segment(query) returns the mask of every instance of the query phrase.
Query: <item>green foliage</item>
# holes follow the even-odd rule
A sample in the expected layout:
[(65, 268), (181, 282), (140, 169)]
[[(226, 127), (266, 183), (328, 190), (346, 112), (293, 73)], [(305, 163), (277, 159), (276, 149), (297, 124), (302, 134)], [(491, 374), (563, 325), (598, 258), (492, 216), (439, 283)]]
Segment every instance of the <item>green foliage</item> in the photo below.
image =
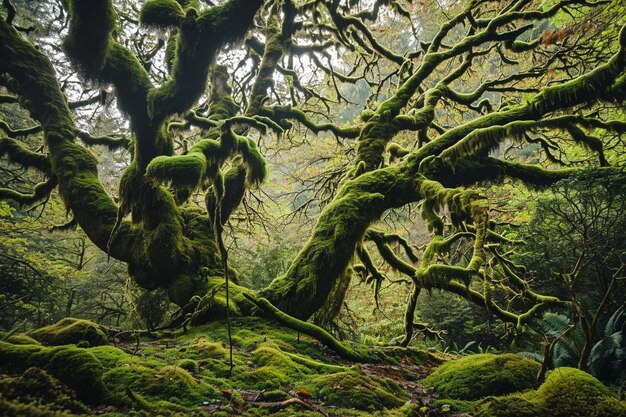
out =
[(461, 400), (475, 400), (491, 395), (500, 395), (527, 390), (534, 387), (536, 383), (536, 378), (540, 368), (538, 363), (513, 354), (476, 354), (447, 362), (422, 381), (425, 386), (434, 386), (443, 397)]
[[(606, 323), (601, 336), (593, 346), (587, 364), (589, 373), (601, 380), (608, 383), (621, 384), (626, 370), (626, 341), (624, 327), (626, 323), (625, 317), (626, 307), (622, 306), (612, 314)], [(581, 350), (584, 340), (579, 324), (573, 323), (564, 315), (547, 312), (537, 325), (550, 341), (555, 340), (552, 353), (552, 367), (575, 366), (579, 363)]]
[(605, 325), (602, 337), (593, 347), (591, 351), (588, 364), (590, 373), (595, 376), (600, 380), (621, 383), (626, 379), (626, 306), (623, 306), (614, 312)]

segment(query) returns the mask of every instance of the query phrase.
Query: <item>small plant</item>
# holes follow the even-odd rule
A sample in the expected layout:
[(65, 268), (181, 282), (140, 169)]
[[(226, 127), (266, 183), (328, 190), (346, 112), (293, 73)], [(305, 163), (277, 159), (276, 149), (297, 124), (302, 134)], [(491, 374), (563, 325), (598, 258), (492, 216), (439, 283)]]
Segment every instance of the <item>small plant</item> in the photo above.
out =
[[(626, 371), (626, 305), (623, 305), (613, 313), (605, 325), (602, 338), (593, 345), (587, 363), (588, 371), (597, 378), (606, 382), (615, 383), (623, 382)], [(566, 366), (577, 366), (580, 359), (580, 354), (584, 341), (583, 335), (580, 326), (571, 322), (565, 315), (553, 313), (546, 313), (543, 318), (538, 324), (538, 328), (549, 347), (547, 354), (548, 366), (554, 368)], [(531, 354), (526, 353), (526, 356), (531, 357)], [(545, 353), (542, 360), (546, 360)], [(540, 354), (534, 356), (541, 358)]]

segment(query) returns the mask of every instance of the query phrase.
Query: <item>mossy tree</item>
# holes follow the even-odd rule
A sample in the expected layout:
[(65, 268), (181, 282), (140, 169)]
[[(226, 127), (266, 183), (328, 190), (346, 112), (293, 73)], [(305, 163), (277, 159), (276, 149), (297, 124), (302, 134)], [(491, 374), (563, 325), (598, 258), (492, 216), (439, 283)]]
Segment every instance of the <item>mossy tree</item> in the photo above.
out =
[[(490, 217), (489, 203), (476, 184), (514, 179), (533, 187), (547, 187), (579, 170), (564, 157), (571, 146), (583, 147), (592, 157), (584, 162), (600, 171), (615, 169), (605, 148), (624, 133), (623, 108), (626, 77), (626, 29), (618, 29), (624, 10), (619, 1), (559, 0), (544, 6), (532, 1), (470, 1), (450, 7), (435, 36), (425, 40), (415, 31), (409, 51), (397, 52), (368, 26), (386, 23), (389, 15), (413, 24), (420, 10), (395, 1), (377, 1), (369, 11), (358, 2), (231, 0), (209, 8), (192, 1), (150, 0), (142, 8), (138, 19), (146, 27), (166, 37), (151, 57), (162, 48), (166, 75), (155, 82), (150, 62), (140, 59), (120, 41), (115, 10), (110, 0), (68, 2), (70, 25), (62, 46), (84, 81), (112, 87), (119, 107), (128, 118), (132, 132), (132, 161), (122, 175), (117, 203), (106, 193), (98, 177), (95, 157), (75, 140), (129, 147), (129, 141), (97, 138), (78, 130), (49, 59), (13, 26), (10, 12), (0, 25), (0, 82), (40, 125), (47, 153), (28, 150), (18, 140), (23, 134), (3, 125), (0, 151), (13, 162), (44, 172), (46, 179), (29, 195), (2, 188), (0, 196), (25, 203), (43, 199), (57, 187), (74, 219), (94, 243), (111, 256), (128, 263), (131, 276), (145, 289), (166, 288), (173, 303), (195, 309), (195, 320), (205, 320), (225, 306), (220, 239), (223, 224), (240, 203), (247, 188), (264, 180), (266, 165), (252, 137), (254, 129), (264, 134), (302, 127), (315, 133), (329, 132), (340, 139), (354, 140), (355, 157), (332, 201), (322, 211), (310, 238), (284, 274), (259, 293), (289, 315), (305, 320), (329, 305), (324, 321), (338, 312), (353, 268), (379, 277), (363, 241), (371, 239), (383, 259), (411, 280), (403, 345), (412, 340), (415, 304), (421, 289), (440, 288), (485, 306), (498, 317), (521, 328), (532, 314), (565, 301), (533, 292), (516, 265), (506, 258), (505, 248), (519, 243), (504, 236)], [(403, 238), (370, 228), (386, 211), (417, 203), (432, 238), (419, 258)], [(358, 84), (361, 80), (376, 88), (359, 118), (346, 126), (334, 122), (334, 102), (346, 101), (339, 84)], [(537, 144), (547, 163), (542, 166), (488, 156), (509, 142)], [(214, 64), (223, 46), (235, 50), (247, 32), (244, 60), (234, 69)], [(251, 291), (235, 285), (232, 289), (230, 309), (243, 314), (252, 311)], [(521, 312), (507, 309), (494, 292), (521, 292), (529, 302)], [(200, 141), (175, 149), (174, 133), (195, 128), (204, 132)], [(309, 86), (293, 60), (306, 57), (312, 66)], [(470, 248), (466, 259), (454, 259), (445, 255), (463, 241)], [(315, 79), (334, 86), (330, 93), (315, 87)], [(206, 106), (195, 107), (209, 83)], [(406, 258), (389, 247), (397, 243), (406, 249)], [(198, 191), (203, 195), (204, 209), (195, 204)], [(330, 63), (342, 57), (340, 71)], [(332, 122), (321, 122), (320, 112)]]

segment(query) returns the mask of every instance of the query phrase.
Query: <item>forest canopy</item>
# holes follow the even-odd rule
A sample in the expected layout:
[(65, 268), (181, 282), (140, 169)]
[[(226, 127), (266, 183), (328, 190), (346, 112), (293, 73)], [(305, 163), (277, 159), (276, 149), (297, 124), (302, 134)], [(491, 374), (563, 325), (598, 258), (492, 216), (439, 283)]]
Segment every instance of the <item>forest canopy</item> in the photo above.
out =
[(603, 331), (623, 322), (625, 288), (626, 130), (626, 8), (621, 0), (473, 0), (469, 1), (363, 0), (74, 0), (36, 1), (4, 0), (0, 16), (0, 279), (6, 282), (0, 295), (0, 327), (39, 327), (74, 314), (116, 327), (179, 328), (228, 318), (261, 315), (316, 338), (343, 357), (362, 362), (365, 356), (337, 339), (363, 337), (358, 325), (393, 316), (384, 341), (407, 348), (420, 335), (450, 345), (469, 341), (455, 338), (467, 326), (484, 326), (492, 344), (530, 343), (546, 364), (574, 366), (616, 382), (624, 359), (609, 372), (594, 353), (626, 348), (623, 344), (607, 345)]

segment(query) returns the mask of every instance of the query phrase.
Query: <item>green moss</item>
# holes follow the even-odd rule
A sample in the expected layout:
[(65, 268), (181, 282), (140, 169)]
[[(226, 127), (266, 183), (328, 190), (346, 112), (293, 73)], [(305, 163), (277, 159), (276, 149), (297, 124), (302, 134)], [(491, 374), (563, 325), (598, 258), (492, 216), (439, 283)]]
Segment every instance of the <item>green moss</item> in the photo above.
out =
[(78, 414), (90, 414), (90, 410), (83, 404), (76, 399), (75, 394), (58, 380), (39, 368), (28, 368), (21, 376), (0, 378), (0, 414), (7, 416), (13, 415), (26, 416), (63, 414), (67, 413)]
[(146, 176), (150, 178), (158, 184), (163, 183), (170, 183), (174, 189), (181, 189), (194, 190), (199, 184), (206, 170), (206, 159), (203, 154), (197, 153), (191, 153), (186, 155), (170, 156), (160, 156), (153, 159), (147, 167)]
[(177, 366), (192, 374), (196, 374), (199, 373), (199, 367), (198, 362), (195, 361), (191, 359), (184, 359), (182, 360), (177, 362)]
[(501, 395), (526, 390), (534, 387), (540, 364), (513, 354), (498, 355), (494, 354), (479, 354), (468, 356), (445, 363), (429, 376), (422, 381), (425, 386), (434, 386), (443, 398), (449, 398), (463, 400), (473, 400), (492, 395)]
[(578, 417), (587, 416), (592, 415), (592, 411), (597, 404), (599, 399), (609, 396), (609, 391), (602, 383), (592, 376), (582, 371), (571, 368), (558, 368), (551, 372), (548, 378), (537, 391), (537, 397), (542, 400), (543, 406), (546, 410), (553, 410), (554, 417), (561, 416)]
[(308, 242), (295, 258), (285, 275), (273, 280), (269, 287), (260, 293), (282, 311), (299, 319), (307, 319), (325, 304), (337, 280), (341, 278), (352, 261), (357, 244), (363, 237), (367, 228), (388, 208), (391, 200), (399, 203), (409, 199), (415, 194), (416, 176), (406, 175), (402, 169), (395, 166), (387, 169), (366, 173), (350, 181), (346, 182), (333, 201), (324, 208)]
[(608, 397), (599, 403), (594, 407), (594, 411), (591, 417), (602, 417), (606, 416), (617, 417), (626, 417), (626, 402), (613, 397)]
[(312, 393), (315, 397), (320, 398), (329, 403), (340, 407), (353, 408), (372, 411), (384, 408), (392, 408), (402, 406), (409, 396), (394, 383), (380, 378), (367, 376), (355, 369), (316, 377), (302, 383), (303, 387)]
[(235, 375), (235, 379), (244, 383), (249, 386), (253, 386), (258, 389), (274, 389), (277, 387), (281, 387), (314, 373), (312, 368), (319, 364), (320, 369), (328, 365), (318, 363), (309, 359), (299, 357), (299, 355), (291, 354), (283, 351), (273, 342), (264, 342), (257, 349), (252, 352), (251, 361), (252, 370), (241, 372)]
[(216, 389), (205, 383), (196, 381), (190, 373), (178, 366), (167, 366), (157, 369), (137, 364), (126, 364), (112, 369), (103, 375), (102, 380), (106, 387), (119, 398), (125, 398), (127, 388), (144, 397), (149, 401), (165, 400), (172, 403), (184, 406), (197, 406), (208, 399), (217, 398), (221, 395)]
[(35, 345), (39, 344), (39, 342), (30, 336), (24, 333), (20, 333), (9, 336), (5, 341), (4, 339), (4, 341), (9, 343), (23, 345)]
[(84, 0), (70, 0), (70, 29), (63, 45), (71, 59), (90, 76), (98, 73), (103, 65), (110, 38), (110, 34), (114, 27), (115, 13), (109, 0), (88, 1)]
[(179, 3), (173, 0), (151, 0), (142, 7), (140, 14), (140, 21), (143, 25), (150, 26), (154, 26), (160, 28), (175, 27), (179, 26), (185, 16), (185, 12)]
[[(47, 173), (50, 173), (50, 162), (46, 155), (32, 151), (26, 147), (20, 142), (14, 139), (4, 137), (0, 137), (0, 157), (8, 156), (9, 163), (10, 162), (19, 164), (26, 167), (35, 167)], [(1, 125), (7, 123), (0, 121), (0, 127), (5, 127)]]
[(227, 354), (226, 350), (223, 346), (221, 342), (213, 342), (201, 341), (191, 345), (187, 348), (187, 352), (192, 356), (198, 359), (214, 358), (221, 359), (225, 359)]
[(85, 350), (95, 356), (102, 365), (104, 369), (110, 369), (116, 366), (129, 363), (135, 362), (139, 359), (113, 346), (100, 346), (96, 347), (92, 347)]
[(263, 392), (262, 395), (262, 400), (268, 402), (283, 401), (289, 398), (291, 398), (291, 395), (284, 391), (279, 389), (274, 389), (276, 390), (271, 390)]
[(556, 369), (550, 373), (546, 381), (540, 386), (538, 390), (501, 397), (487, 398), (478, 415), (482, 417), (540, 417), (547, 416), (556, 417), (621, 416), (626, 415), (626, 404), (611, 396), (610, 392), (602, 383), (592, 376), (577, 369), (564, 367)]
[(31, 331), (28, 335), (45, 345), (51, 345), (53, 346), (71, 344), (76, 344), (80, 342), (88, 342), (90, 346), (98, 346), (108, 344), (108, 340), (103, 327), (95, 323), (86, 320), (70, 318), (66, 318), (54, 324)]
[(463, 413), (472, 413), (476, 408), (478, 401), (471, 401), (448, 399), (438, 399), (433, 402), (431, 406), (437, 408), (445, 408), (446, 404), (450, 410)]
[(36, 345), (16, 345), (0, 342), (0, 370), (13, 374), (20, 373), (31, 367), (40, 367), (73, 389), (81, 400), (91, 403), (100, 401), (107, 396), (106, 390), (102, 384), (101, 377), (103, 370), (102, 365), (95, 356), (84, 349), (69, 346), (47, 347)]

